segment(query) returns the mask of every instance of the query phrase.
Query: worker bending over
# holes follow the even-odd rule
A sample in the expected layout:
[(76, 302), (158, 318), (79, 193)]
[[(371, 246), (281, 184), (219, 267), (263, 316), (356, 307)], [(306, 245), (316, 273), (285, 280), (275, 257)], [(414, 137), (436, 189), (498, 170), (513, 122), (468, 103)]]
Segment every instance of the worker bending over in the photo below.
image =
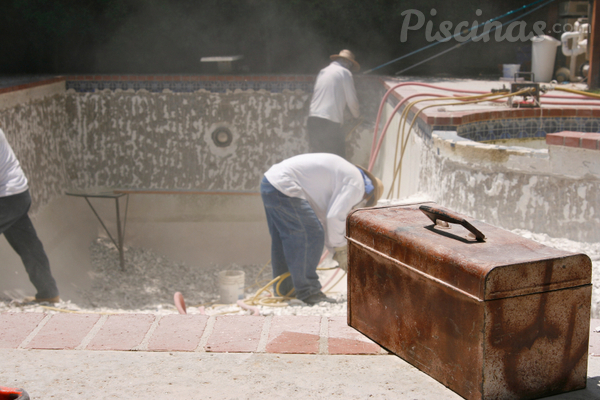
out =
[(325, 246), (335, 252), (333, 257), (342, 269), (347, 270), (347, 242), (345, 238), (346, 220), (347, 215), (355, 206), (363, 204), (368, 207), (376, 204), (383, 192), (383, 183), (363, 168), (354, 165), (337, 155), (325, 153), (310, 153), (292, 157), (272, 166), (264, 175), (261, 184), (261, 194), (266, 213), (269, 230), (272, 239), (271, 260), (274, 278), (289, 272), (292, 279), (286, 278), (280, 285), (279, 290), (282, 295), (287, 295), (293, 288), (297, 298), (310, 305), (316, 304), (322, 301), (335, 302), (323, 293), (316, 270)]
[(344, 111), (347, 105), (354, 118), (359, 118), (360, 114), (359, 105), (351, 71), (356, 72), (360, 70), (360, 66), (355, 60), (354, 54), (348, 50), (342, 50), (339, 54), (330, 56), (331, 63), (320, 71), (315, 81), (307, 123), (307, 130), (310, 148), (310, 152), (324, 152), (336, 154), (345, 158), (345, 135), (342, 129), (342, 124), (344, 120)]

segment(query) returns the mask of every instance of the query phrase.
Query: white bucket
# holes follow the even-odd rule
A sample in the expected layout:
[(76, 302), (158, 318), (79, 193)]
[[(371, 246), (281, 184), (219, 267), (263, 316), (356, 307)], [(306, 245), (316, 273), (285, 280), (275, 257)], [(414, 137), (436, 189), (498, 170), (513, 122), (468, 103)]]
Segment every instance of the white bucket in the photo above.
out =
[(245, 276), (244, 271), (236, 270), (227, 270), (225, 271), (220, 271), (218, 276), (220, 297), (221, 304), (233, 304), (244, 298)]
[(514, 79), (516, 72), (517, 74), (520, 70), (520, 64), (503, 64), (503, 77), (505, 78), (509, 78)]
[(553, 74), (557, 48), (561, 43), (559, 40), (547, 35), (536, 36), (531, 39), (532, 43), (532, 72), (534, 75), (535, 82), (550, 82)]

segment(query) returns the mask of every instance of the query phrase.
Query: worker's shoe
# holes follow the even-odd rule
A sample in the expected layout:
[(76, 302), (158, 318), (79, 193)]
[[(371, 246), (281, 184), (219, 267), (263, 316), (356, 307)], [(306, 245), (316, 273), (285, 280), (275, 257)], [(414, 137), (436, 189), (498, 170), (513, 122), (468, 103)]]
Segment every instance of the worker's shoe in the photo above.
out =
[(314, 294), (303, 300), (308, 305), (312, 306), (321, 302), (336, 303), (336, 300), (326, 296), (323, 292), (319, 291), (318, 293)]
[(59, 296), (57, 296), (49, 298), (39, 298), (31, 296), (23, 298), (23, 303), (56, 303), (60, 302), (60, 300)]

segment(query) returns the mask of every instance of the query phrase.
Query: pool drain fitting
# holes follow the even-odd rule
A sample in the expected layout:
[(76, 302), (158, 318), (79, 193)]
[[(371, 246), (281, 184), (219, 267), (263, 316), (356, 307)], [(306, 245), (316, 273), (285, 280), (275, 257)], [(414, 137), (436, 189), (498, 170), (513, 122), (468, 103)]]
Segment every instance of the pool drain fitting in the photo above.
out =
[(214, 143), (217, 147), (227, 147), (231, 144), (233, 140), (233, 136), (231, 132), (228, 128), (224, 127), (219, 127), (214, 130), (211, 136)]

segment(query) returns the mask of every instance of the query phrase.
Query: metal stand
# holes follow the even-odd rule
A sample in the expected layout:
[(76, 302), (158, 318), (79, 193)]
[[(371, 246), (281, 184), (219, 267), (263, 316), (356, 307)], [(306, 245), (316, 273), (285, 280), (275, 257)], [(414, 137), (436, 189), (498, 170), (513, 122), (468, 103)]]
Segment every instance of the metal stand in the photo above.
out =
[[(84, 197), (86, 201), (111, 240), (117, 248), (119, 252), (120, 264), (121, 270), (125, 271), (124, 250), (124, 240), (126, 223), (129, 197), (129, 193), (116, 193), (110, 190), (103, 191), (99, 190), (90, 189), (86, 190), (74, 190), (66, 192), (66, 195), (80, 197)], [(106, 198), (115, 199), (117, 232), (117, 240), (115, 240), (97, 212), (89, 200), (89, 198)], [(119, 199), (125, 195), (126, 199), (125, 214), (123, 219), (123, 223), (121, 223)]]

